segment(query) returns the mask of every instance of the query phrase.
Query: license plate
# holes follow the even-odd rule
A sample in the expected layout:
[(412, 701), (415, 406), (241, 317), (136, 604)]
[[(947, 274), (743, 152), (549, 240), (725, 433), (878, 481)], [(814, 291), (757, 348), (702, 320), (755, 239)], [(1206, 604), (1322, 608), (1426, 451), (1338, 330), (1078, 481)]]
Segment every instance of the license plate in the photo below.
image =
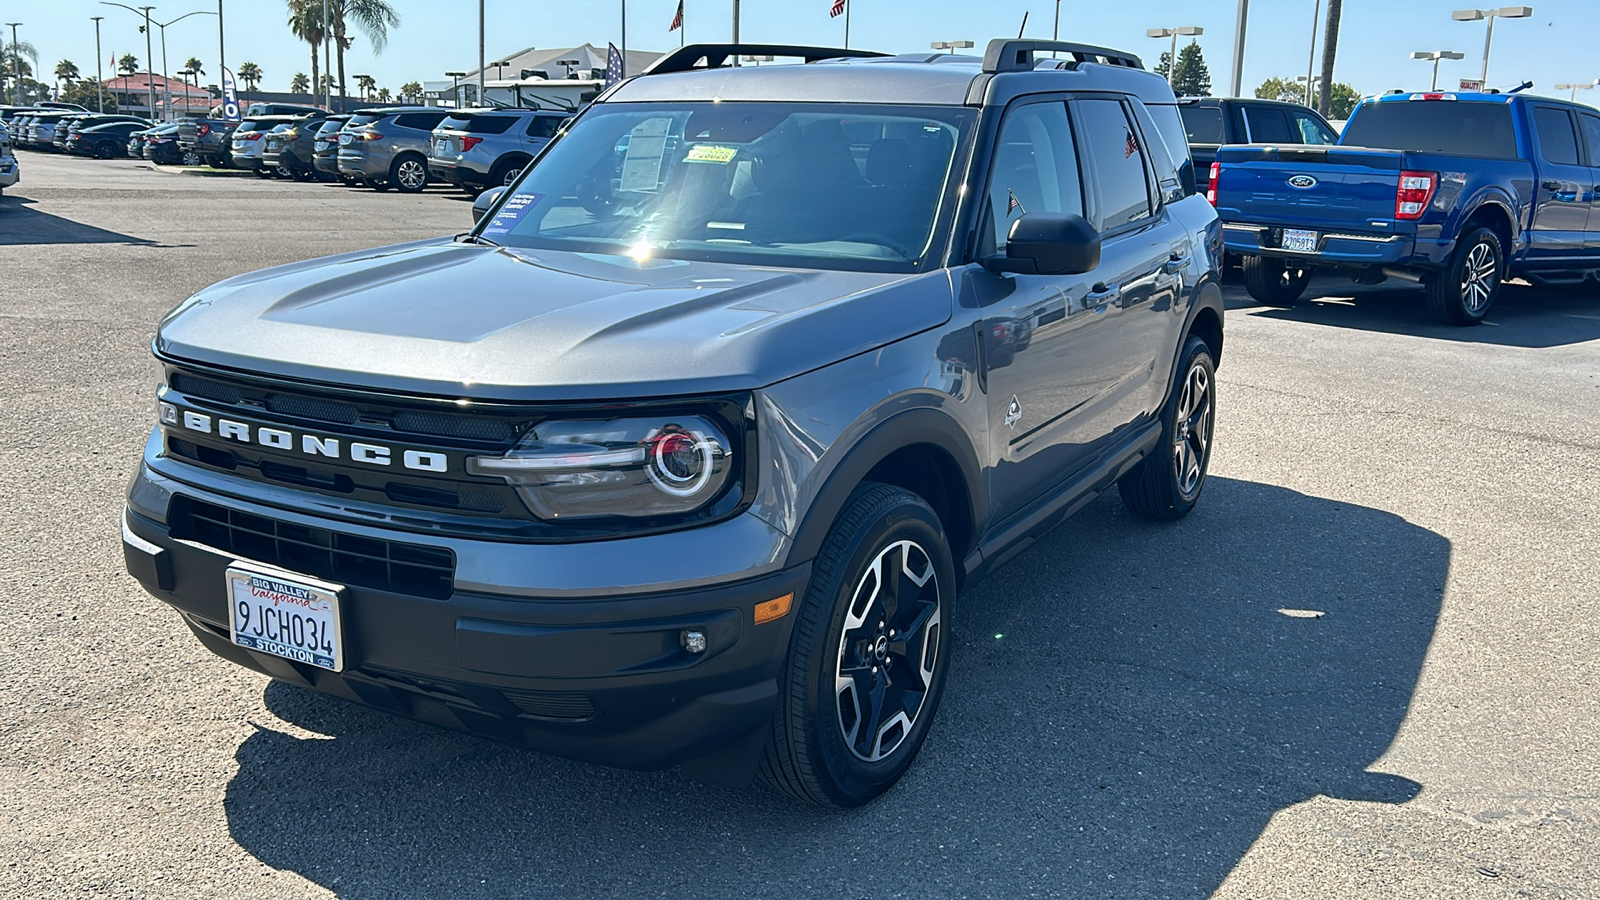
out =
[(440, 139), (435, 142), (434, 148), (435, 150), (435, 155), (442, 156), (450, 153), (450, 141), (447, 139)]
[(341, 134), (338, 139), (339, 145), (344, 146), (348, 145), (353, 142), (353, 137), (348, 134)]
[(323, 152), (331, 148), (329, 141), (316, 141), (314, 144), (314, 151), (319, 152)]
[(1282, 249), (1288, 251), (1310, 253), (1317, 252), (1318, 233), (1314, 231), (1284, 229), (1282, 240)]
[(340, 617), (341, 587), (299, 576), (236, 563), (227, 569), (226, 578), (230, 610), (230, 635), (236, 645), (336, 672), (344, 669)]

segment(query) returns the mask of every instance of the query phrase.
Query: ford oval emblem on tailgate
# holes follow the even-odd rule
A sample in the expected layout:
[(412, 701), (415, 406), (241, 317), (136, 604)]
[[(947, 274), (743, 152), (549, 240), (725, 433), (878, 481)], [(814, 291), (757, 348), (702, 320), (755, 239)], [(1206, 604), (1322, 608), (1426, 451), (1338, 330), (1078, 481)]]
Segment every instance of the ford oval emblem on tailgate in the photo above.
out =
[(1308, 175), (1301, 174), (1292, 177), (1288, 179), (1288, 184), (1292, 187), (1298, 189), (1309, 189), (1313, 187), (1318, 183), (1316, 179)]

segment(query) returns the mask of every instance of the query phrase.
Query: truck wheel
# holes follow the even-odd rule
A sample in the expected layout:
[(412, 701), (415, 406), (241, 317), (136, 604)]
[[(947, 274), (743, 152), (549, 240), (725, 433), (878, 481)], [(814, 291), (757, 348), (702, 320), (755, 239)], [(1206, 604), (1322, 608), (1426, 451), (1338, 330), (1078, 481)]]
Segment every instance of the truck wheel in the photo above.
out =
[(403, 193), (420, 193), (426, 188), (429, 178), (429, 172), (425, 159), (416, 155), (401, 155), (395, 159), (391, 166), (389, 182)]
[(866, 483), (854, 490), (816, 557), (809, 587), (801, 601), (760, 774), (766, 783), (801, 800), (840, 808), (860, 806), (889, 789), (910, 767), (928, 732), (945, 684), (949, 653), (948, 624), (955, 591), (954, 563), (939, 518), (921, 497), (896, 486)]
[(1283, 259), (1254, 256), (1242, 256), (1241, 263), (1243, 280), (1249, 294), (1258, 302), (1264, 305), (1283, 308), (1292, 307), (1303, 294), (1310, 281), (1311, 268), (1293, 264)]
[(1430, 308), (1436, 317), (1448, 324), (1467, 326), (1480, 324), (1497, 296), (1504, 276), (1504, 257), (1500, 239), (1493, 230), (1479, 227), (1470, 232), (1460, 241), (1448, 267), (1430, 279), (1426, 288)]
[(1205, 484), (1213, 441), (1216, 395), (1215, 365), (1211, 350), (1200, 337), (1190, 336), (1186, 342), (1177, 372), (1178, 378), (1162, 416), (1162, 432), (1156, 448), (1142, 461), (1119, 479), (1118, 488), (1125, 505), (1136, 515), (1153, 521), (1173, 521), (1187, 515), (1194, 507)]

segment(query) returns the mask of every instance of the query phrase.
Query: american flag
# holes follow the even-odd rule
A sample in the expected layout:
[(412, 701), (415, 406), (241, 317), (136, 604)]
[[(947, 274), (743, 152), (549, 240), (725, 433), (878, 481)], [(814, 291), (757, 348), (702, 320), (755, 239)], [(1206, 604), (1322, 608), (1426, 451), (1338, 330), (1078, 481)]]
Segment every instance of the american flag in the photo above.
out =
[(830, 13), (830, 17), (837, 17), (845, 12), (848, 0), (834, 0)]
[(624, 76), (624, 66), (622, 54), (615, 44), (608, 44), (608, 50), (605, 85), (608, 87), (622, 80)]
[(1025, 215), (1026, 211), (1012, 190), (1008, 188), (1008, 198), (1007, 215), (1020, 210)]
[(679, 0), (677, 7), (676, 13), (669, 28), (669, 32), (680, 29), (684, 26), (684, 4), (683, 0)]
[(1137, 139), (1131, 131), (1127, 129), (1124, 148), (1125, 158), (1131, 158), (1139, 149)]

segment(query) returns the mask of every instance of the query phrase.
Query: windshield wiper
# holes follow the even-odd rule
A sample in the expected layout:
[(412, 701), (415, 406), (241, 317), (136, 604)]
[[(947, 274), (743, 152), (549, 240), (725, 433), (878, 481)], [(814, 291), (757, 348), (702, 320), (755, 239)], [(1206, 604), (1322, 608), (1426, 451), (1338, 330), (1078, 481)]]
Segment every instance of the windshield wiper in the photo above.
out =
[(473, 233), (468, 232), (456, 236), (455, 241), (459, 243), (469, 243), (495, 247), (499, 247), (503, 245)]

